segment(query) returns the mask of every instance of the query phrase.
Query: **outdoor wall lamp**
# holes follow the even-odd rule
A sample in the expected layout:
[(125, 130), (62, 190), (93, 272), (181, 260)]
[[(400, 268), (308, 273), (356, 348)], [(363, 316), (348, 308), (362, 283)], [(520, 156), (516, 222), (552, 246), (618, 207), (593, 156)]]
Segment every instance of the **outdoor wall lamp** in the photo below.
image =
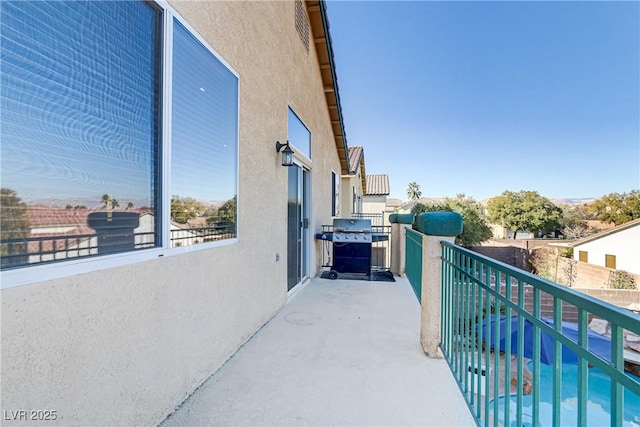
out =
[(283, 147), (285, 149), (283, 150), (282, 151), (282, 166), (292, 166), (293, 164), (293, 152), (290, 147), (289, 142), (283, 144), (278, 141), (276, 143), (276, 151), (279, 153)]

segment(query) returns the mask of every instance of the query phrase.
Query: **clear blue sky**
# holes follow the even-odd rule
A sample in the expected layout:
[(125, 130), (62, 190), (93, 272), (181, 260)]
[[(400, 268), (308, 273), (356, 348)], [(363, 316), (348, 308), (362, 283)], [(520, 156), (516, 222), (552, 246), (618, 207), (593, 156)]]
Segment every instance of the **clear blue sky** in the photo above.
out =
[(391, 196), (405, 200), (408, 182), (417, 181), (425, 197), (454, 196), (461, 192), (480, 200), (508, 191), (534, 190), (549, 198), (573, 197), (583, 198), (640, 189), (640, 2), (564, 2), (548, 1), (460, 2), (454, 1), (388, 2), (328, 1), (327, 7), (348, 144), (364, 146), (367, 174), (384, 173), (390, 176)]

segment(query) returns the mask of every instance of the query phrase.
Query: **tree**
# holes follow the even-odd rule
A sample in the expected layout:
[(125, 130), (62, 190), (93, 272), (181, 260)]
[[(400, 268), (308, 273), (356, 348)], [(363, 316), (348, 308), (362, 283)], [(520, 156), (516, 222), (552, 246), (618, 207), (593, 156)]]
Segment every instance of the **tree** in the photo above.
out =
[(628, 193), (610, 193), (598, 199), (588, 206), (588, 210), (592, 213), (601, 221), (605, 223), (612, 223), (617, 226), (635, 219), (640, 218), (640, 190), (633, 190)]
[[(27, 254), (27, 247), (25, 242), (4, 243), (6, 240), (21, 239), (28, 237), (30, 230), (30, 226), (28, 217), (26, 204), (18, 197), (16, 192), (7, 188), (0, 188), (0, 240), (3, 242), (1, 246), (1, 253), (4, 257), (9, 254)], [(2, 257), (2, 265), (7, 265), (24, 262), (24, 259), (12, 257), (8, 258)]]
[(416, 215), (423, 212), (451, 211), (460, 213), (463, 219), (463, 230), (462, 234), (456, 237), (456, 244), (466, 247), (470, 247), (492, 237), (492, 233), (489, 227), (481, 205), (471, 197), (467, 197), (463, 194), (459, 194), (454, 198), (447, 198), (444, 202), (438, 203), (418, 203), (411, 211)]
[(110, 195), (108, 194), (104, 194), (101, 199), (101, 200), (104, 205), (103, 207), (112, 210), (119, 206), (119, 202)]
[(420, 198), (422, 194), (420, 188), (420, 186), (415, 182), (408, 183), (407, 194), (409, 201), (413, 201), (418, 199)]
[(561, 205), (562, 215), (559, 221), (563, 236), (568, 239), (578, 239), (586, 237), (597, 232), (597, 230), (589, 227), (586, 221), (594, 217), (587, 212), (586, 205), (573, 206), (567, 205)]
[(217, 215), (211, 216), (207, 219), (207, 224), (212, 225), (219, 225), (223, 226), (226, 232), (235, 232), (236, 220), (236, 196), (235, 196), (223, 204), (218, 210)]
[(205, 209), (204, 205), (195, 199), (190, 197), (181, 197), (174, 195), (171, 200), (171, 219), (177, 223), (186, 224), (190, 218), (192, 219), (202, 215)]
[(501, 225), (509, 229), (514, 231), (514, 240), (518, 231), (525, 230), (532, 232), (549, 231), (559, 227), (559, 222), (562, 215), (562, 211), (546, 197), (540, 196), (536, 191), (521, 191), (517, 192), (505, 191), (500, 195), (489, 200), (487, 205), (488, 217), (491, 222)]

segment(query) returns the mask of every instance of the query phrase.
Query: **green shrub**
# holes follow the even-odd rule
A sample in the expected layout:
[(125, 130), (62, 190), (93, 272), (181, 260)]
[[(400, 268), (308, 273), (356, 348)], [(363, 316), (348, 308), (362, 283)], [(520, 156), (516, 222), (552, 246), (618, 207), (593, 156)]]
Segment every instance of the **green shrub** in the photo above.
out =
[(611, 289), (636, 289), (635, 278), (629, 273), (625, 271), (621, 270), (612, 271), (610, 275), (608, 284)]

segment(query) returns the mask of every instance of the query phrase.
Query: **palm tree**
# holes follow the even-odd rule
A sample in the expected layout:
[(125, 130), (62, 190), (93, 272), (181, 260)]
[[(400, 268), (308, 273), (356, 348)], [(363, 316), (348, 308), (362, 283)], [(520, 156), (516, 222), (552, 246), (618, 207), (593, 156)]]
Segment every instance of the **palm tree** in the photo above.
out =
[(420, 186), (415, 182), (408, 183), (407, 194), (409, 201), (413, 201), (418, 199), (420, 198), (422, 194), (420, 188)]
[(119, 206), (119, 205), (118, 201), (108, 194), (104, 194), (101, 199), (102, 203), (104, 203), (104, 208), (108, 208), (112, 210)]

